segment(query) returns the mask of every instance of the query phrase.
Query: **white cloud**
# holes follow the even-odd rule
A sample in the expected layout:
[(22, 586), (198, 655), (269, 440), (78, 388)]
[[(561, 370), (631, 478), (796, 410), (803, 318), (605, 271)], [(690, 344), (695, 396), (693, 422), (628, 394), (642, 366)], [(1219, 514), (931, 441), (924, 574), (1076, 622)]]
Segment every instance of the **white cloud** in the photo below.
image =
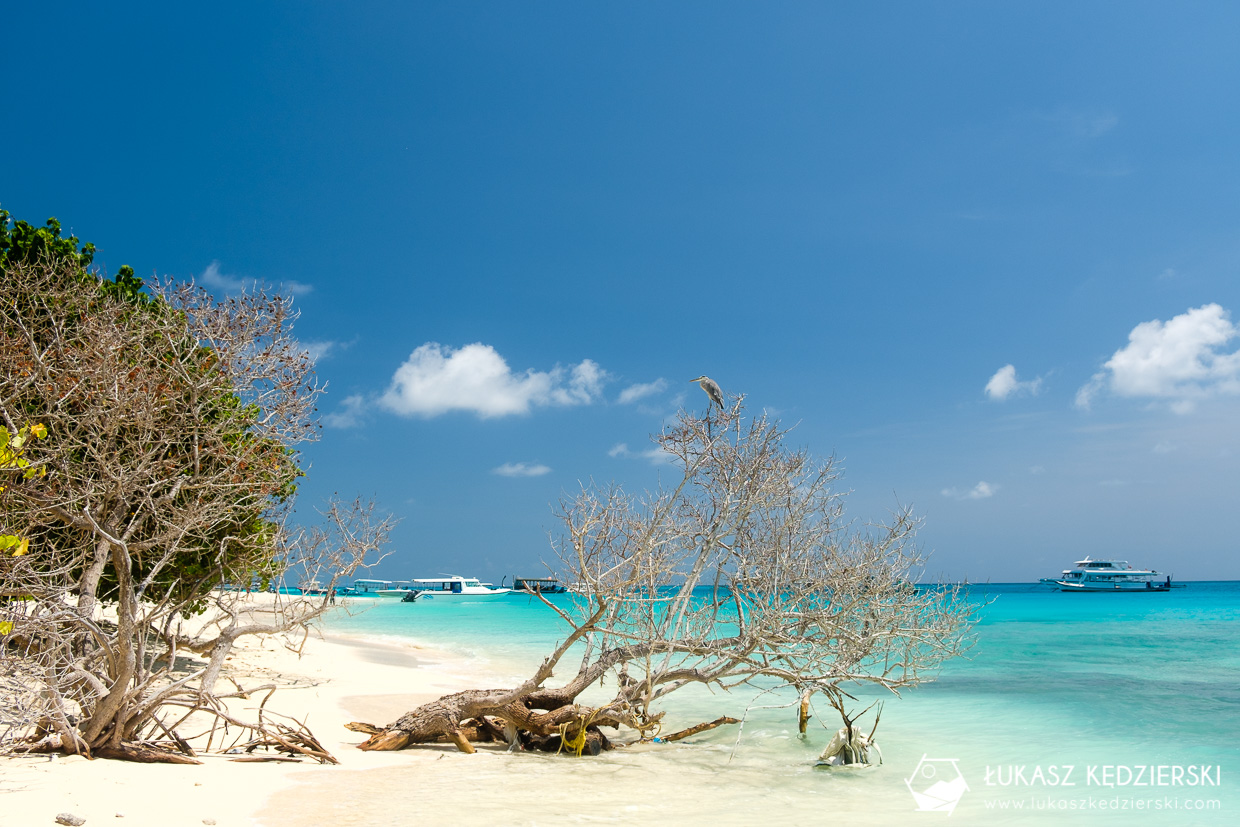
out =
[(329, 355), (339, 344), (334, 341), (309, 341), (300, 343), (313, 361), (318, 362)]
[(456, 410), (471, 411), (484, 418), (528, 413), (533, 406), (565, 406), (589, 404), (598, 399), (608, 374), (589, 358), (568, 369), (558, 366), (546, 372), (531, 370), (515, 374), (494, 348), (478, 342), (455, 350), (431, 341), (418, 347), (396, 371), (389, 387), (379, 400), (381, 407), (401, 415), (429, 418)]
[(633, 384), (623, 390), (620, 394), (618, 400), (619, 404), (630, 404), (653, 394), (660, 393), (666, 389), (668, 385), (667, 380), (660, 378), (653, 382), (641, 384)]
[(220, 272), (218, 261), (213, 261), (196, 280), (210, 288), (227, 293), (239, 293), (254, 285), (254, 280), (244, 280), (231, 276), (225, 275)]
[(549, 466), (538, 464), (514, 463), (506, 463), (496, 468), (492, 469), (492, 473), (498, 475), (508, 477), (533, 477), (545, 475), (552, 470)]
[(316, 363), (341, 351), (347, 351), (360, 340), (358, 336), (348, 341), (325, 340), (317, 341), (307, 341), (301, 342), (301, 346)]
[(292, 280), (286, 280), (279, 283), (280, 292), (294, 296), (302, 296), (311, 293), (314, 289), (313, 285), (308, 284)]
[(975, 500), (988, 498), (994, 495), (998, 489), (998, 485), (993, 485), (984, 481), (979, 481), (979, 483), (971, 489), (966, 490), (962, 490), (955, 488), (944, 489), (940, 492), (943, 496), (960, 500)]
[(608, 455), (614, 458), (637, 459), (644, 459), (655, 465), (661, 465), (670, 464), (674, 459), (673, 455), (660, 447), (656, 447), (643, 451), (631, 451), (626, 443), (618, 443), (608, 451)]
[(1008, 364), (998, 370), (990, 379), (984, 388), (986, 393), (991, 399), (1002, 401), (1014, 395), (1020, 395), (1027, 393), (1035, 395), (1039, 392), (1042, 381), (1041, 377), (1025, 381), (1018, 381), (1015, 366)]
[[(550, 402), (541, 404), (576, 405), (581, 404), (589, 404), (601, 395), (602, 386), (607, 378), (606, 372), (591, 360), (587, 359), (572, 368), (566, 386), (559, 384), (563, 373), (559, 365), (546, 375), (550, 377), (553, 385), (550, 395)], [(527, 375), (536, 375), (531, 371), (527, 371)]]
[[(197, 282), (225, 294), (235, 294), (255, 291), (260, 288), (268, 289), (268, 284), (252, 278), (243, 278), (222, 273), (218, 261), (212, 261), (200, 276), (196, 277)], [(288, 280), (279, 283), (275, 292), (292, 296), (303, 296), (313, 291), (313, 286), (292, 280)]]
[(323, 416), (324, 422), (327, 426), (335, 428), (352, 428), (360, 423), (364, 414), (364, 398), (360, 395), (352, 395), (342, 400), (339, 411)]
[(1076, 406), (1088, 410), (1097, 395), (1105, 390), (1122, 397), (1167, 400), (1174, 412), (1189, 413), (1198, 401), (1215, 396), (1240, 394), (1240, 351), (1224, 353), (1219, 349), (1240, 334), (1220, 305), (1213, 303), (1189, 310), (1165, 323), (1157, 319), (1139, 324), (1129, 333), (1129, 344), (1116, 352), (1076, 395)]

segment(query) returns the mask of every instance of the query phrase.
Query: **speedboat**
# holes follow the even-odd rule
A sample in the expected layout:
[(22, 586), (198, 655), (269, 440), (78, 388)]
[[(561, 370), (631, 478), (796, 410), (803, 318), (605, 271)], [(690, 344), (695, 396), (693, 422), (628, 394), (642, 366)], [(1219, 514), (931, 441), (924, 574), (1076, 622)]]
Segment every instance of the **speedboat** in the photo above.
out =
[(1149, 569), (1135, 569), (1125, 560), (1091, 560), (1088, 556), (1083, 560), (1077, 561), (1072, 568), (1064, 570), (1059, 578), (1043, 578), (1040, 582), (1067, 592), (1163, 592), (1172, 589), (1171, 577)]
[(484, 600), (502, 597), (513, 590), (508, 588), (495, 588), (476, 579), (454, 575), (437, 578), (415, 579), (408, 581), (410, 590), (417, 592), (419, 599)]

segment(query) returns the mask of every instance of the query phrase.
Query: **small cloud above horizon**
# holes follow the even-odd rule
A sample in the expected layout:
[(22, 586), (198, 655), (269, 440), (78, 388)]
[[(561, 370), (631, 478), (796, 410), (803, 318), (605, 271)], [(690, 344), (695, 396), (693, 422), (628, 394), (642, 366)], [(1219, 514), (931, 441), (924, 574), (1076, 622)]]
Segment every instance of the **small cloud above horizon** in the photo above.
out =
[(980, 480), (979, 483), (971, 489), (963, 490), (956, 488), (952, 488), (942, 489), (941, 494), (945, 497), (960, 500), (976, 500), (990, 498), (997, 492), (998, 486)]
[(301, 345), (309, 356), (316, 362), (331, 357), (335, 352), (347, 350), (357, 343), (359, 337), (355, 336), (352, 340), (348, 341), (325, 340), (319, 341), (314, 340), (301, 342)]
[(620, 392), (618, 399), (619, 404), (629, 404), (666, 390), (668, 386), (668, 382), (663, 377), (649, 383), (632, 384)]
[(626, 443), (618, 443), (608, 450), (608, 456), (613, 458), (636, 459), (644, 459), (655, 465), (661, 465), (670, 464), (674, 458), (672, 454), (658, 446), (642, 451), (632, 451)]
[(328, 340), (329, 341), (308, 341), (300, 343), (310, 357), (316, 363), (323, 359), (328, 357), (336, 348), (340, 346), (340, 343)]
[(211, 262), (203, 272), (195, 278), (196, 282), (228, 295), (251, 292), (263, 289), (295, 297), (304, 296), (314, 291), (313, 285), (291, 280), (280, 281), (274, 289), (268, 284), (258, 279), (241, 277), (221, 273), (219, 260)]
[(508, 477), (535, 477), (544, 475), (548, 473), (552, 470), (549, 466), (541, 464), (530, 464), (519, 462), (517, 463), (506, 463), (493, 469), (491, 473), (496, 475)]
[(351, 428), (359, 425), (364, 417), (365, 399), (361, 394), (355, 394), (344, 398), (336, 412), (324, 415), (323, 422), (329, 427), (341, 429)]
[(1011, 397), (1025, 394), (1034, 395), (1039, 394), (1043, 377), (1038, 377), (1032, 380), (1022, 381), (1018, 380), (1015, 367), (1011, 364), (1007, 364), (998, 370), (989, 380), (984, 389), (987, 396), (992, 400), (1003, 401)]

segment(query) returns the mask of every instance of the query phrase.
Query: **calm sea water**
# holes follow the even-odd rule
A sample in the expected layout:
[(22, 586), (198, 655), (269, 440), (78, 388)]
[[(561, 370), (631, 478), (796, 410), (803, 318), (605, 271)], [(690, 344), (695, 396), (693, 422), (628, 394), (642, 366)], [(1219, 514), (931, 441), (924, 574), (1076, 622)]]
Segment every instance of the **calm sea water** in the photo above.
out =
[[(671, 745), (651, 745), (579, 761), (520, 755), (496, 756), (479, 766), (479, 801), (526, 804), (524, 822), (739, 823), (780, 818), (807, 824), (828, 823), (841, 816), (881, 824), (938, 823), (947, 813), (920, 811), (909, 786), (924, 793), (936, 782), (967, 784), (951, 816), (952, 824), (1240, 824), (1240, 582), (1196, 582), (1168, 593), (1066, 594), (1023, 583), (970, 588), (982, 609), (971, 656), (945, 665), (936, 681), (885, 700), (877, 737), (885, 763), (868, 771), (816, 769), (815, 760), (840, 722), (823, 703), (807, 740), (797, 737), (795, 709), (764, 708), (794, 701), (790, 694), (757, 695), (753, 689), (718, 695), (695, 688), (669, 700), (666, 731), (727, 714), (745, 718), (744, 728), (726, 727)], [(553, 613), (531, 598), (513, 596), (499, 602), (376, 602), (359, 615), (333, 617), (330, 629), (343, 634), (414, 641), (468, 655), (498, 680), (520, 681), (562, 637), (565, 630)], [(667, 789), (675, 792), (656, 801), (632, 791)], [(1206, 784), (1172, 784), (1200, 777), (1204, 765)], [(418, 780), (432, 791), (437, 783), (434, 774)], [(577, 798), (588, 788), (591, 805), (584, 809)], [(368, 772), (375, 787), (394, 782)], [(884, 695), (862, 690), (863, 703)]]

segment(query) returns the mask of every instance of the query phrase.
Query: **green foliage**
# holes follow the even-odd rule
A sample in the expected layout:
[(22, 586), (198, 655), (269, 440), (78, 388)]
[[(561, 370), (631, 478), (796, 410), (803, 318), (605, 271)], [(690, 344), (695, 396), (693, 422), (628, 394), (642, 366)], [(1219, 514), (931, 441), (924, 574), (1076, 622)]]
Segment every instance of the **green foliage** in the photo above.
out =
[[(96, 275), (90, 269), (97, 248), (91, 243), (82, 244), (76, 236), (62, 236), (62, 228), (57, 218), (50, 217), (43, 227), (37, 227), (25, 221), (13, 221), (8, 211), (0, 209), (0, 275), (5, 275), (10, 267), (17, 264), (34, 264), (40, 262), (52, 264), (68, 263), (82, 278), (97, 279)], [(113, 279), (99, 279), (101, 291), (106, 295), (139, 304), (151, 304), (152, 298), (142, 291), (144, 283), (129, 265), (123, 265)]]
[[(176, 539), (180, 545), (174, 564), (161, 569), (151, 587), (187, 600), (223, 579), (238, 581), (271, 577), (279, 567), (273, 548), (276, 532), (270, 513), (293, 496), (301, 473), (295, 452), (281, 442), (258, 434), (259, 407), (245, 403), (221, 372), (215, 352), (195, 341), (182, 317), (171, 315), (168, 306), (144, 291), (143, 281), (126, 265), (109, 282), (88, 271), (96, 247), (64, 235), (55, 217), (39, 229), (0, 210), (0, 275), (16, 275), (15, 266), (40, 267), (52, 276), (42, 283), (49, 292), (78, 298), (35, 303), (30, 296), (0, 294), (38, 340), (54, 328), (70, 334), (79, 355), (93, 351), (87, 318), (109, 318), (112, 330), (123, 331), (124, 344), (110, 354), (122, 365), (103, 386), (95, 386), (89, 373), (79, 375), (69, 355), (59, 347), (47, 352), (47, 358), (70, 358), (55, 371), (63, 379), (56, 387), (13, 383), (17, 394), (0, 402), (28, 421), (45, 420), (66, 437), (62, 447), (56, 447), (64, 470), (52, 483), (66, 493), (72, 488), (111, 492), (105, 482), (133, 463), (132, 483), (152, 492), (170, 492), (162, 513), (152, 512), (140, 497), (132, 497), (128, 507), (112, 515), (117, 525), (137, 525), (132, 575), (145, 578), (164, 551), (149, 539), (168, 533), (167, 513), (192, 513), (205, 496), (232, 497), (222, 519), (193, 528)], [(54, 566), (57, 559), (87, 558), (94, 539), (80, 527), (53, 520), (0, 538), (0, 554), (24, 553), (30, 546), (39, 549), (40, 565)], [(47, 430), (39, 423), (14, 436), (0, 426), (0, 469), (27, 468), (16, 452), (31, 434), (41, 439)], [(0, 369), (13, 377), (33, 367), (16, 347), (0, 357)], [(107, 600), (116, 595), (117, 578), (108, 566), (98, 584), (98, 597)], [(138, 430), (144, 426), (159, 437), (159, 455), (136, 456), (150, 440)], [(118, 392), (141, 416), (129, 416), (126, 407), (107, 409)], [(208, 493), (208, 480), (225, 494)], [(205, 401), (197, 396), (206, 387), (212, 395)], [(58, 325), (49, 325), (49, 314), (57, 314)], [(44, 473), (42, 464), (29, 472)], [(44, 350), (51, 341), (35, 343)]]
[[(0, 471), (28, 469), (23, 473), (23, 478), (30, 479), (37, 475), (41, 475), (46, 472), (42, 467), (30, 468), (30, 463), (23, 455), (26, 444), (31, 436), (41, 440), (47, 436), (47, 429), (42, 423), (22, 427), (17, 434), (12, 434), (6, 429), (0, 427)], [(0, 486), (2, 492), (4, 486)]]
[[(9, 471), (21, 471), (21, 478), (26, 480), (45, 475), (46, 469), (42, 466), (32, 467), (29, 461), (24, 455), (26, 445), (31, 436), (40, 440), (47, 436), (47, 428), (41, 423), (22, 427), (17, 434), (12, 434), (5, 428), (0, 427), (0, 472)], [(24, 556), (29, 550), (29, 538), (16, 535), (0, 535), (0, 552), (14, 557)], [(5, 485), (0, 482), (0, 494), (5, 490)]]
[(79, 270), (85, 272), (92, 262), (96, 247), (88, 242), (79, 248), (79, 239), (74, 236), (62, 237), (60, 223), (55, 217), (49, 218), (44, 227), (36, 227), (24, 221), (13, 222), (7, 210), (0, 209), (0, 274), (6, 273), (9, 265), (17, 263), (33, 263), (44, 259), (74, 262)]

